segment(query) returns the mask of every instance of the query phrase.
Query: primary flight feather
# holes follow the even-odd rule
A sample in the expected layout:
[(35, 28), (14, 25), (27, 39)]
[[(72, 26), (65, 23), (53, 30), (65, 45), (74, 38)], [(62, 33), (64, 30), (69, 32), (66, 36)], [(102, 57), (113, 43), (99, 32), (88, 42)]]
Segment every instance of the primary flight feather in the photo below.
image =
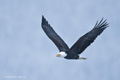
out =
[(65, 42), (63, 40), (54, 30), (50, 25), (46, 19), (45, 20), (44, 16), (42, 16), (42, 25), (41, 23), (42, 28), (48, 37), (52, 40), (59, 50), (60, 53), (57, 54), (56, 57), (64, 57), (66, 59), (87, 59), (83, 57), (80, 57), (80, 55), (92, 42), (96, 39), (98, 35), (100, 35), (103, 31), (104, 30), (108, 27), (108, 22), (107, 24), (106, 20), (103, 20), (103, 17), (100, 22), (97, 21), (93, 29), (78, 39), (74, 45), (70, 48), (69, 48)]

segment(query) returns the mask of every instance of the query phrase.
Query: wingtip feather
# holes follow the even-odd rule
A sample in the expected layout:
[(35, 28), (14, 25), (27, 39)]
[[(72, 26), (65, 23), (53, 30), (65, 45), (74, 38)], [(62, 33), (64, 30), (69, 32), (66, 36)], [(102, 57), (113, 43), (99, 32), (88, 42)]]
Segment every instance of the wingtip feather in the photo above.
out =
[(46, 21), (46, 20), (42, 14), (42, 22)]
[(42, 14), (42, 21), (41, 25), (43, 26), (44, 25), (48, 25), (48, 23), (44, 16)]
[(107, 23), (107, 19), (104, 20), (104, 16), (100, 21), (98, 24), (98, 20), (96, 23), (94, 28), (98, 28), (103, 29), (107, 28), (109, 24)]

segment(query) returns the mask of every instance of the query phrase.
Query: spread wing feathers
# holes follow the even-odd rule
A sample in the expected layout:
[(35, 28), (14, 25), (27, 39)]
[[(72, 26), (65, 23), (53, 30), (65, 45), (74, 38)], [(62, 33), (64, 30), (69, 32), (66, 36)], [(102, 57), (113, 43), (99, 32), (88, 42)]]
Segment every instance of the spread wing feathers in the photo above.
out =
[(96, 38), (96, 37), (102, 33), (104, 29), (106, 29), (108, 26), (108, 24), (105, 19), (103, 22), (103, 17), (99, 23), (98, 24), (98, 20), (96, 23), (94, 28), (90, 31), (78, 39), (78, 41), (72, 46), (68, 52), (69, 53), (74, 53), (79, 54), (83, 52)]
[(42, 16), (42, 24), (41, 24), (44, 31), (48, 37), (52, 40), (59, 50), (60, 51), (67, 51), (69, 48), (67, 45), (60, 37), (53, 29), (48, 22), (49, 21), (45, 21), (47, 20), (43, 17), (45, 16)]

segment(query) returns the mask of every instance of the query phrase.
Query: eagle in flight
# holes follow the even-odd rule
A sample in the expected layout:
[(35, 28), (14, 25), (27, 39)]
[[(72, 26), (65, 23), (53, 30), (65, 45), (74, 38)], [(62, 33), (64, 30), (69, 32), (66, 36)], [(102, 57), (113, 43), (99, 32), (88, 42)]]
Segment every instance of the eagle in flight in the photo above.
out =
[(108, 20), (103, 20), (103, 17), (99, 22), (97, 21), (93, 29), (82, 36), (76, 41), (74, 45), (70, 48), (68, 46), (63, 40), (54, 30), (48, 22), (44, 17), (43, 15), (42, 18), (42, 22), (41, 24), (42, 28), (48, 37), (52, 40), (59, 50), (59, 53), (55, 56), (58, 57), (62, 57), (66, 59), (72, 59), (79, 60), (83, 59), (84, 60), (88, 58), (82, 57), (80, 55), (90, 44), (94, 42), (94, 41), (97, 37), (99, 35), (108, 27), (108, 23), (106, 21)]

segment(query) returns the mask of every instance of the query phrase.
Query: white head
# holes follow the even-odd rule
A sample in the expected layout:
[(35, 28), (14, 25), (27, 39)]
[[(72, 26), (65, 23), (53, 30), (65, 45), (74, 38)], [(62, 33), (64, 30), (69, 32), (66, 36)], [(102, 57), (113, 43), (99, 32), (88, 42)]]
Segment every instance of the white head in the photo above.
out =
[(63, 58), (67, 56), (68, 55), (64, 52), (61, 52), (57, 54), (56, 57), (63, 57)]

